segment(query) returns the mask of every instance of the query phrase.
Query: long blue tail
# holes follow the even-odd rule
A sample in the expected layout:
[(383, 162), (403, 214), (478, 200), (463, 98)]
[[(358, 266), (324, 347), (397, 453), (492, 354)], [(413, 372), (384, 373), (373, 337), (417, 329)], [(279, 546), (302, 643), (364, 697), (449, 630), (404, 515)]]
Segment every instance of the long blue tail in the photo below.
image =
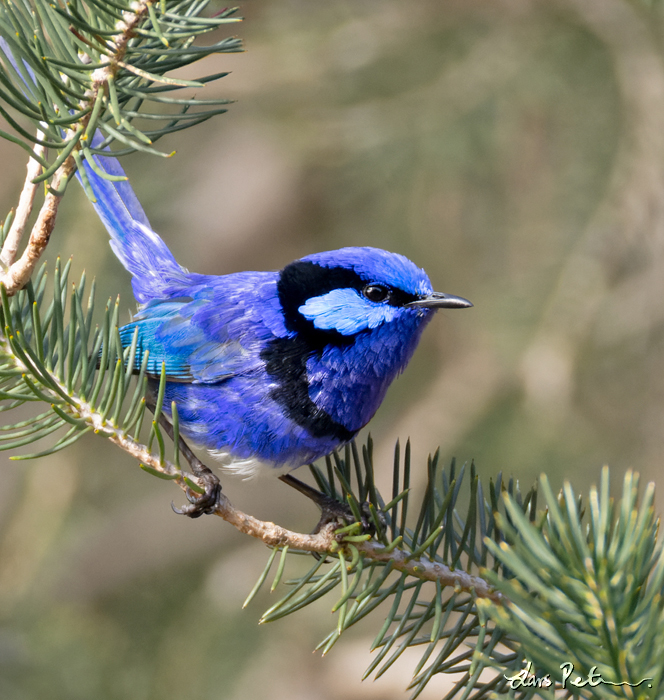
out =
[[(148, 219), (128, 181), (109, 181), (98, 175), (89, 165), (84, 164), (85, 172), (96, 200), (92, 204), (111, 237), (110, 246), (124, 266), (133, 276), (132, 285), (136, 300), (143, 305), (153, 299), (168, 298), (186, 285), (188, 273), (186, 269), (179, 265), (162, 239), (151, 229)], [(108, 174), (115, 176), (125, 176), (124, 172), (116, 158), (94, 156), (96, 165)], [(77, 172), (77, 178), (82, 181), (81, 174)]]

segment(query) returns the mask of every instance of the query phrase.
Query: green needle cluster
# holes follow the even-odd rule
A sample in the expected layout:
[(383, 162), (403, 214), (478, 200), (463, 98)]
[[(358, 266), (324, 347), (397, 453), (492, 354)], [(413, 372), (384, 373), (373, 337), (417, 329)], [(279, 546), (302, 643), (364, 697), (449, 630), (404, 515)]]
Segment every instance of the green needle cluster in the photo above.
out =
[[(559, 495), (554, 494), (545, 475), (540, 478), (546, 509), (537, 510), (537, 492), (533, 488), (523, 497), (516, 482), (490, 481), (487, 498), (473, 464), (464, 488), (465, 467), (439, 469), (437, 454), (428, 459), (428, 481), (423, 496), (415, 502), (410, 483), (410, 448), (407, 443), (402, 459), (398, 443), (395, 450), (392, 500), (385, 504), (374, 481), (371, 438), (361, 451), (353, 444), (326, 460), (325, 468), (310, 467), (320, 490), (348, 503), (353, 513), (377, 512), (371, 546), (380, 541), (385, 549), (363, 546), (370, 537), (362, 532), (360, 521), (337, 530), (339, 549), (325, 561), (316, 561), (305, 574), (284, 582), (289, 591), (263, 614), (260, 622), (270, 622), (294, 613), (330, 593), (337, 624), (317, 647), (327, 654), (344, 631), (372, 613), (381, 626), (370, 648), (376, 653), (364, 676), (381, 676), (408, 648), (421, 650), (410, 687), (415, 699), (429, 682), (443, 674), (455, 677), (445, 699), (487, 698), (497, 693), (519, 698), (550, 697), (562, 689), (563, 663), (574, 669), (566, 684), (567, 698), (650, 698), (661, 697), (663, 669), (661, 658), (664, 623), (664, 550), (657, 544), (658, 522), (654, 512), (652, 483), (639, 498), (638, 477), (628, 472), (620, 501), (609, 497), (609, 471), (604, 469), (599, 489), (592, 488), (586, 505), (567, 483)], [(489, 582), (500, 596), (485, 597), (459, 585), (444, 585), (430, 573), (435, 565), (478, 576)], [(539, 679), (549, 674), (551, 687), (509, 683), (530, 661)], [(275, 549), (245, 605), (255, 596), (268, 577), (277, 555)], [(282, 550), (272, 592), (283, 579), (287, 549)], [(391, 557), (376, 559), (376, 551), (389, 552)], [(593, 672), (594, 682), (583, 684)], [(417, 564), (405, 570), (404, 562)]]
[[(226, 110), (227, 98), (200, 99), (191, 92), (224, 76), (225, 72), (202, 76), (194, 80), (175, 77), (170, 74), (213, 54), (242, 51), (239, 38), (228, 36), (203, 44), (200, 38), (238, 20), (232, 8), (213, 15), (207, 12), (208, 0), (18, 0), (0, 2), (0, 33), (7, 43), (12, 57), (0, 50), (0, 113), (15, 132), (0, 134), (31, 152), (45, 167), (40, 180), (48, 179), (71, 154), (79, 161), (84, 154), (93, 168), (95, 163), (89, 156), (114, 143), (116, 157), (138, 150), (161, 156), (170, 155), (156, 149), (153, 144), (165, 135), (199, 124)], [(33, 152), (35, 144), (51, 151), (50, 159)], [(93, 143), (93, 137), (98, 129), (102, 138)], [(185, 89), (187, 95), (173, 96)]]
[[(77, 285), (68, 283), (70, 261), (64, 265), (58, 260), (53, 271), (53, 280), (50, 285), (45, 263), (26, 288), (10, 299), (1, 287), (2, 306), (0, 314), (3, 330), (0, 346), (0, 411), (10, 411), (28, 402), (45, 404), (49, 409), (30, 419), (0, 427), (0, 450), (14, 450), (51, 437), (51, 443), (37, 452), (11, 457), (17, 460), (40, 457), (62, 450), (91, 431), (117, 441), (139, 435), (145, 418), (145, 405), (147, 352), (137, 376), (132, 375), (133, 359), (137, 351), (136, 342), (123, 351), (117, 328), (119, 303), (108, 300), (100, 324), (94, 321), (95, 281), (86, 295), (86, 278), (84, 273)], [(160, 465), (165, 463), (167, 450), (155, 415), (150, 431), (150, 444), (156, 438)], [(181, 473), (164, 474), (146, 466), (148, 471), (164, 478), (178, 478)], [(173, 463), (178, 466), (178, 453), (174, 450)], [(177, 439), (177, 417), (173, 423)], [(165, 381), (161, 381), (159, 390), (163, 392)]]

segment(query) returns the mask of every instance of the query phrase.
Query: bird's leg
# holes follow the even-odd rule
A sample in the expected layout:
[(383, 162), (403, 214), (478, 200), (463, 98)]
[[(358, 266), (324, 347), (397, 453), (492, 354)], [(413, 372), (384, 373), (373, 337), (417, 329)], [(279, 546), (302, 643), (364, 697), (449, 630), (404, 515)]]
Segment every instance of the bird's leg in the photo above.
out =
[[(173, 506), (173, 510), (177, 513), (186, 515), (191, 518), (197, 518), (204, 514), (212, 514), (218, 504), (221, 487), (218, 477), (204, 464), (199, 460), (180, 435), (178, 447), (187, 461), (194, 475), (203, 481), (205, 492), (201, 495), (195, 495), (188, 489), (186, 494), (190, 504), (185, 506), (180, 509)], [(162, 412), (159, 418), (159, 423), (174, 442), (174, 434), (172, 425)], [(153, 407), (148, 403), (148, 407), (154, 411)]]
[[(318, 533), (328, 523), (338, 520), (351, 524), (357, 520), (350, 507), (319, 491), (289, 474), (285, 474), (278, 478), (284, 482), (306, 496), (322, 509), (321, 517), (312, 534)], [(362, 520), (361, 518), (362, 531), (367, 534), (374, 534), (375, 529), (371, 520), (367, 504), (361, 504)]]

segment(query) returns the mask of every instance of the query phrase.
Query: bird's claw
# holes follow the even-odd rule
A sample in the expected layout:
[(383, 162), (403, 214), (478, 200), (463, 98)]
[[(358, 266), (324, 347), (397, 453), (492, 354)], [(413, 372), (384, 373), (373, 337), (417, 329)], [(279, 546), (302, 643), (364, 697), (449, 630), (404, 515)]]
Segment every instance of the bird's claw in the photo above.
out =
[[(324, 528), (333, 523), (343, 526), (351, 525), (359, 520), (349, 505), (334, 498), (329, 495), (317, 490), (289, 474), (284, 474), (278, 478), (309, 498), (321, 509), (321, 517), (312, 534), (318, 534)], [(359, 521), (361, 534), (374, 536), (376, 532), (375, 520), (377, 520), (380, 531), (386, 528), (385, 517), (377, 507), (373, 515), (370, 502), (359, 503), (360, 515)], [(340, 534), (339, 540), (343, 540), (343, 534)]]
[[(317, 534), (327, 525), (335, 522), (341, 524), (349, 525), (358, 522), (360, 523), (360, 534), (374, 536), (376, 533), (376, 528), (371, 515), (369, 503), (367, 502), (360, 504), (361, 517), (359, 521), (350, 507), (333, 499), (329, 499), (329, 503), (321, 504), (322, 512), (321, 517), (312, 534)], [(381, 511), (377, 511), (378, 520), (383, 530), (387, 525), (385, 519)], [(324, 556), (316, 552), (311, 552), (314, 558), (319, 560)], [(344, 534), (336, 536), (338, 541), (343, 541)]]
[[(360, 523), (361, 534), (367, 534), (373, 536), (376, 534), (376, 528), (373, 520), (371, 516), (370, 505), (368, 502), (360, 503), (360, 514), (361, 516), (359, 522), (351, 507), (334, 499), (330, 498), (326, 503), (319, 503), (322, 510), (321, 517), (313, 533), (314, 534), (318, 533), (322, 528), (332, 522), (339, 521), (345, 525), (349, 525), (356, 522)], [(378, 519), (382, 527), (387, 526), (384, 517), (380, 511), (377, 511)]]
[(204, 482), (205, 490), (204, 494), (198, 494), (188, 487), (185, 492), (189, 505), (185, 505), (179, 508), (172, 503), (172, 508), (174, 512), (180, 515), (185, 515), (191, 518), (197, 518), (205, 514), (210, 514), (214, 513), (218, 505), (221, 492), (221, 486), (216, 476), (212, 474), (206, 474), (201, 476)]

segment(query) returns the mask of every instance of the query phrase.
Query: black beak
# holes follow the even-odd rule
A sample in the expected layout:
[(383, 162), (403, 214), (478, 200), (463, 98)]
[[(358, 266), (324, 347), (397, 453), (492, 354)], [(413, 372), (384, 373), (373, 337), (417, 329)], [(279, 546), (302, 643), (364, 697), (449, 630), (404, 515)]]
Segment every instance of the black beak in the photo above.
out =
[(474, 306), (471, 302), (464, 298), (457, 296), (436, 292), (404, 305), (409, 308), (466, 308)]

